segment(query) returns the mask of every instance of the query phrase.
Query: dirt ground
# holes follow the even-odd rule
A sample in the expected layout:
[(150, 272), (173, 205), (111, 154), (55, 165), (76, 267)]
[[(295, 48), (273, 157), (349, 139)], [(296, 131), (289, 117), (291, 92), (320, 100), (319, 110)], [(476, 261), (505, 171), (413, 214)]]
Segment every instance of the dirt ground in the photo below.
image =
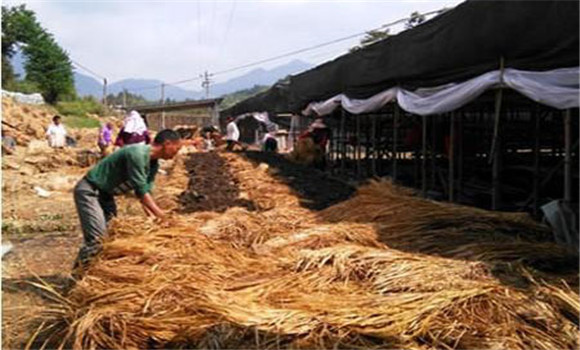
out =
[[(19, 170), (7, 169), (3, 170), (2, 217), (2, 242), (12, 244), (12, 248), (2, 259), (2, 349), (23, 349), (31, 334), (31, 321), (40, 308), (51, 301), (49, 294), (31, 284), (42, 280), (55, 287), (58, 293), (62, 293), (71, 286), (72, 280), (70, 275), (74, 260), (82, 241), (82, 237), (74, 204), (72, 191), (75, 184), (86, 172), (89, 168), (71, 167), (62, 167), (55, 171), (32, 174), (28, 176)], [(140, 210), (138, 203), (124, 198), (118, 201), (120, 214)], [(47, 198), (40, 196), (34, 189), (35, 185), (47, 190), (49, 194)]]
[[(42, 279), (63, 289), (69, 280), (72, 264), (81, 241), (72, 196), (72, 187), (61, 191), (51, 191), (50, 198), (39, 197), (31, 188), (14, 192), (4, 191), (3, 196), (2, 239), (3, 243), (10, 242), (13, 246), (12, 250), (3, 256), (2, 271), (2, 348), (22, 348), (30, 334), (27, 328), (29, 321), (38, 309), (47, 302), (46, 296), (37, 288), (32, 287), (30, 283)], [(10, 174), (4, 173), (5, 182), (10, 180)]]

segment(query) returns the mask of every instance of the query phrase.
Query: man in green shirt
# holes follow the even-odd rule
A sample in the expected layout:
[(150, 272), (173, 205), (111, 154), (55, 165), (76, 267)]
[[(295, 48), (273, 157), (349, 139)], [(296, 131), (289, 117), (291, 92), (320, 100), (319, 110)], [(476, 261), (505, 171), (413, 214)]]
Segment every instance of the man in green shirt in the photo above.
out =
[(181, 147), (181, 139), (179, 134), (172, 130), (166, 129), (157, 134), (152, 145), (138, 144), (124, 147), (103, 159), (91, 169), (83, 179), (79, 181), (74, 190), (74, 198), (83, 233), (84, 243), (79, 252), (75, 267), (86, 266), (90, 259), (100, 251), (101, 241), (107, 234), (107, 222), (117, 214), (114, 196), (133, 190), (140, 201), (147, 215), (159, 218), (165, 217), (163, 211), (159, 208), (150, 194), (156, 174), (159, 168), (158, 159), (171, 159), (177, 154)]

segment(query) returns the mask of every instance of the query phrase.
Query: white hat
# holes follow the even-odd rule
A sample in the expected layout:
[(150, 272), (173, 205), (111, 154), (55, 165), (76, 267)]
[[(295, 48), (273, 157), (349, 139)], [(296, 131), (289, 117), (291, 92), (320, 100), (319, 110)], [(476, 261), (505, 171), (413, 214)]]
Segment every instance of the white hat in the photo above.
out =
[(310, 126), (310, 127), (315, 128), (327, 128), (327, 126), (324, 122), (322, 118), (317, 118)]

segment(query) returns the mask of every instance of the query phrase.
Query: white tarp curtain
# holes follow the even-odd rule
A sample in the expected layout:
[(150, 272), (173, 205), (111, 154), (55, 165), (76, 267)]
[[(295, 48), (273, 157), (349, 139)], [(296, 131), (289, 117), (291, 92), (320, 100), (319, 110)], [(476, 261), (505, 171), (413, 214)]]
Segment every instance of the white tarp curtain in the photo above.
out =
[(579, 92), (580, 67), (573, 67), (541, 72), (523, 71), (509, 68), (504, 70), (503, 78), (499, 70), (489, 72), (477, 77), (461, 83), (454, 83), (432, 88), (421, 88), (414, 91), (408, 91), (398, 87), (394, 87), (366, 99), (350, 99), (345, 94), (340, 94), (325, 101), (312, 103), (303, 111), (303, 115), (309, 115), (315, 112), (321, 116), (329, 114), (340, 105), (349, 113), (358, 114), (376, 111), (391, 101), (396, 100), (402, 109), (408, 112), (419, 115), (428, 115), (445, 113), (459, 108), (475, 99), (488, 89), (499, 85), (503, 79), (505, 85), (521, 93), (534, 101), (560, 109), (579, 107), (580, 103)]
[(12, 92), (4, 90), (2, 90), (2, 95), (10, 97), (20, 103), (37, 105), (44, 104), (45, 102), (41, 94), (40, 93), (26, 94), (21, 93), (17, 92)]

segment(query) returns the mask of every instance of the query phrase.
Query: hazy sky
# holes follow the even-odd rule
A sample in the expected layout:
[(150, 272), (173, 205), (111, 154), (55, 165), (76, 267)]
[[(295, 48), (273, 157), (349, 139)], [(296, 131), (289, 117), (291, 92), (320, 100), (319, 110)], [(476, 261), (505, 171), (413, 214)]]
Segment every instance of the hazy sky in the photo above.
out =
[[(407, 16), (414, 11), (425, 12), (457, 5), (461, 0), (405, 1), (241, 1), (91, 1), (4, 1), (4, 6), (26, 3), (27, 7), (35, 11), (41, 24), (53, 34), (60, 45), (68, 51), (72, 59), (84, 65), (113, 82), (127, 78), (159, 79), (169, 83), (197, 76), (204, 71), (215, 72), (235, 67), (372, 29)], [(338, 56), (359, 41), (361, 37), (260, 65), (264, 68), (274, 67), (296, 59), (318, 64)], [(223, 81), (258, 67), (253, 67), (213, 77), (215, 81)], [(199, 89), (199, 81), (180, 85), (184, 88)]]

